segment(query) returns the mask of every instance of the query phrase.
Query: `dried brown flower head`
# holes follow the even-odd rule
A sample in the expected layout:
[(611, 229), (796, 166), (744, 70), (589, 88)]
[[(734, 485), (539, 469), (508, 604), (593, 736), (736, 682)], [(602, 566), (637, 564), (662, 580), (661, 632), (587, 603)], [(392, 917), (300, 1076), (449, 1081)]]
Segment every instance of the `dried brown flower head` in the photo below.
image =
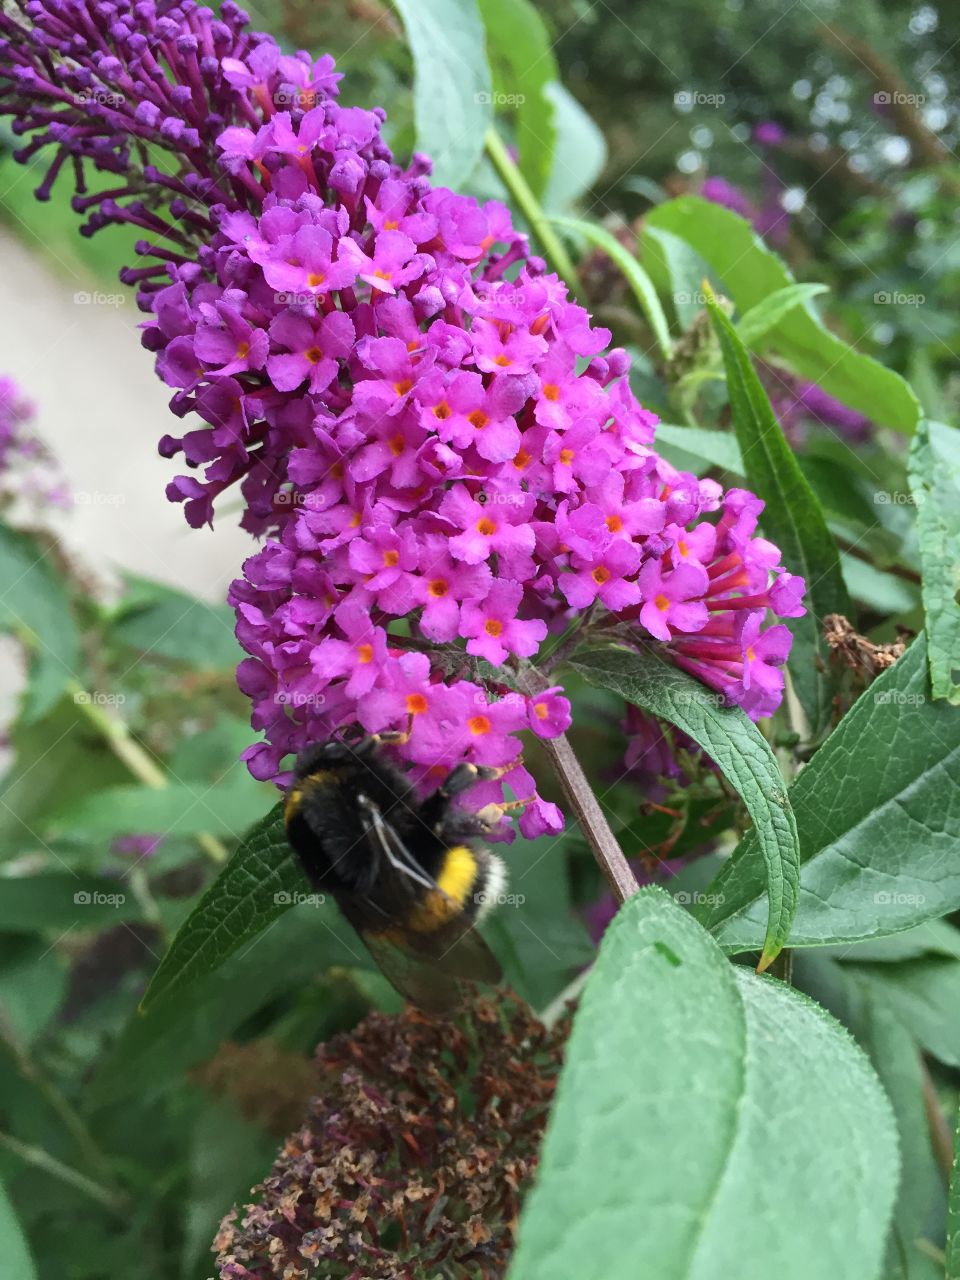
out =
[(317, 1068), (307, 1057), (284, 1049), (267, 1037), (243, 1043), (223, 1042), (213, 1057), (191, 1073), (191, 1078), (214, 1095), (229, 1097), (246, 1119), (270, 1133), (283, 1134), (299, 1121), (308, 1100), (317, 1087)]
[(560, 1064), (568, 1023), (548, 1031), (515, 996), (476, 996), (455, 1020), (431, 1019), (409, 1007), (401, 1015), (370, 1014), (352, 1033), (339, 1035), (318, 1050), (320, 1080), (304, 1125), (287, 1139), (269, 1176), (253, 1192), (257, 1202), (227, 1215), (214, 1243), (221, 1280), (307, 1280), (425, 1280), (503, 1276), (509, 1259), (520, 1201), (531, 1179)]

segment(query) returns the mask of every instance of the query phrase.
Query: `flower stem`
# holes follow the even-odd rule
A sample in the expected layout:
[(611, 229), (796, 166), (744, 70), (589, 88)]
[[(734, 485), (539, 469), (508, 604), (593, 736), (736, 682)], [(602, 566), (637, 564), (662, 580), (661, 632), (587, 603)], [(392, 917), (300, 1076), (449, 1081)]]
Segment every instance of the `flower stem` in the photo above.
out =
[(565, 735), (542, 741), (585, 837), (619, 905), (639, 890), (639, 885), (626, 859), (573, 749)]
[[(68, 690), (74, 698), (74, 702), (102, 736), (109, 747), (135, 778), (151, 789), (164, 790), (169, 784), (169, 778), (131, 734), (126, 724), (120, 719), (111, 716), (95, 703), (77, 682), (71, 681), (68, 685)], [(206, 833), (196, 835), (196, 842), (214, 863), (221, 864), (227, 860), (227, 850), (219, 839)]]
[(582, 296), (583, 288), (575, 267), (565, 247), (553, 229), (540, 203), (518, 167), (513, 161), (499, 133), (491, 126), (486, 133), (484, 142), (486, 153), (516, 204), (526, 219), (545, 256), (561, 278), (565, 280), (573, 295)]
[(80, 1191), (118, 1216), (123, 1216), (127, 1211), (126, 1199), (63, 1163), (42, 1148), (24, 1143), (0, 1130), (0, 1148), (6, 1149), (34, 1168), (38, 1168)]

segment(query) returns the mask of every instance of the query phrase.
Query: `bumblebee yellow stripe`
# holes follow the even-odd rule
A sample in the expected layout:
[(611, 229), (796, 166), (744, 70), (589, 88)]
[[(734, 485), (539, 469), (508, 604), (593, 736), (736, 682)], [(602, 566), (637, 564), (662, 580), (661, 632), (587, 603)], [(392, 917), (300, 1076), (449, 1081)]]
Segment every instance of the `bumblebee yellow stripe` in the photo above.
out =
[(463, 905), (474, 883), (477, 873), (477, 861), (473, 852), (466, 846), (454, 846), (446, 851), (443, 864), (437, 879), (437, 886), (442, 892), (459, 905)]

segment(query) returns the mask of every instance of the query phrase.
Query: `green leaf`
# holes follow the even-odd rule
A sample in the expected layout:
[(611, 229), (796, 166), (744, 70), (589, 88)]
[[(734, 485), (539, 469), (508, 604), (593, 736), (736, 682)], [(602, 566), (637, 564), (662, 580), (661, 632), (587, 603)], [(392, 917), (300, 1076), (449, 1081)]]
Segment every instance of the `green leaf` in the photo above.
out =
[(938, 422), (923, 420), (913, 441), (910, 456), (910, 483), (917, 510), (917, 521), (922, 567), (922, 590), (928, 640), (933, 697), (960, 704), (960, 431)]
[(510, 1280), (554, 1280), (558, 1276), (610, 1280), (771, 1280), (812, 1280), (876, 1280), (897, 1182), (897, 1147), (891, 1108), (863, 1052), (830, 1016), (788, 987), (729, 965), (707, 935), (663, 890), (645, 889), (626, 902), (608, 930), (575, 1019), (534, 1185), (524, 1206)]
[[(177, 998), (151, 1000), (144, 1012), (133, 1015), (108, 1053), (101, 1058), (85, 1096), (89, 1105), (102, 1106), (115, 1116), (119, 1100), (140, 1099), (175, 1088), (182, 1073), (213, 1055), (218, 1046), (267, 1007), (273, 1008), (316, 980), (331, 966), (371, 967), (373, 962), (334, 906), (314, 907), (305, 904), (292, 910), (282, 906), (283, 918), (274, 917), (262, 931), (244, 932), (237, 946), (230, 946), (225, 935), (220, 938), (222, 967), (199, 967), (182, 982), (170, 972)], [(323, 1038), (322, 1018), (318, 1017), (319, 1038)], [(267, 904), (272, 903), (272, 893), (268, 891)]]
[(606, 166), (607, 150), (604, 135), (581, 105), (560, 82), (551, 82), (546, 89), (546, 97), (553, 106), (557, 141), (554, 151), (552, 168), (543, 200), (546, 209), (560, 213), (568, 210), (596, 181)]
[(50, 547), (44, 548), (24, 534), (0, 523), (0, 631), (12, 633), (24, 642), (31, 656), (29, 679), (21, 714), (28, 723), (37, 720), (55, 705), (69, 682), (78, 678), (81, 662), (79, 638), (66, 591), (55, 571)]
[(956, 1017), (960, 1003), (960, 963), (953, 958), (929, 956), (894, 964), (851, 963), (849, 959), (844, 961), (844, 968), (873, 993), (879, 1004), (890, 1009), (926, 1051), (948, 1066), (960, 1067), (960, 1020)]
[(0, 936), (0, 1007), (25, 1044), (32, 1043), (61, 1008), (67, 993), (68, 979), (66, 959), (44, 940), (22, 936)]
[[(901, 931), (960, 908), (960, 869), (954, 854), (960, 831), (956, 778), (960, 760), (960, 712), (928, 697), (926, 642), (921, 634), (902, 657), (866, 690), (789, 789), (800, 840), (801, 876), (798, 908), (791, 933), (791, 947), (846, 943)], [(709, 890), (719, 900), (696, 914), (725, 948), (733, 952), (754, 950), (761, 945), (768, 911), (765, 867), (751, 831)]]
[(949, 1188), (946, 1260), (946, 1280), (960, 1280), (960, 1113), (958, 1113), (954, 1142), (954, 1155)]
[[(774, 353), (803, 376), (814, 380), (827, 392), (881, 424), (912, 434), (919, 418), (919, 404), (906, 382), (897, 374), (849, 346), (829, 331), (808, 304), (794, 307), (775, 327), (767, 332), (759, 344), (763, 353)], [(646, 225), (678, 234), (707, 261), (742, 315), (777, 291), (795, 282), (781, 260), (761, 242), (748, 222), (735, 213), (695, 196), (684, 196), (653, 208), (646, 216)]]
[(418, 148), (430, 155), (434, 163), (433, 179), (436, 185), (457, 187), (467, 179), (480, 159), (486, 131), (493, 118), (491, 76), (485, 53), (484, 30), (476, 0), (392, 0), (404, 23), (415, 66), (414, 105)]
[(670, 294), (678, 324), (682, 330), (687, 331), (697, 315), (704, 309), (705, 303), (702, 282), (709, 273), (709, 264), (684, 240), (670, 232), (653, 226), (645, 218), (641, 239), (644, 263), (649, 266), (651, 275), (663, 294)]
[(664, 357), (669, 357), (672, 346), (667, 320), (655, 288), (647, 273), (634, 256), (608, 231), (598, 224), (580, 219), (555, 217), (550, 220), (558, 226), (574, 231), (605, 252), (623, 273), (647, 320)]
[(864, 561), (845, 552), (840, 552), (840, 562), (844, 583), (851, 597), (876, 613), (899, 614), (911, 612), (919, 603), (919, 592), (912, 583), (894, 575), (883, 571)]
[[(904, 1248), (908, 1248), (924, 1229), (933, 1207), (938, 1205), (943, 1193), (931, 1148), (923, 1098), (919, 1049), (909, 1031), (858, 979), (854, 970), (819, 951), (800, 951), (793, 956), (793, 983), (845, 1025), (868, 1054), (892, 1106), (897, 1121), (902, 1168), (894, 1225)], [(894, 1243), (893, 1256), (900, 1251)]]
[(0, 930), (12, 932), (31, 932), (50, 930), (59, 932), (103, 929), (119, 923), (142, 917), (142, 909), (121, 879), (111, 880), (98, 876), (56, 872), (28, 876), (0, 878)]
[(37, 1273), (30, 1248), (10, 1198), (4, 1185), (0, 1182), (0, 1255), (4, 1260), (4, 1274), (11, 1280), (36, 1280)]
[(169, 835), (193, 835), (204, 833), (240, 838), (244, 830), (262, 813), (266, 789), (258, 786), (237, 766), (237, 774), (232, 780), (213, 785), (205, 779), (195, 782), (178, 782), (164, 788), (130, 785), (110, 787), (85, 796), (68, 808), (54, 812), (41, 828), (48, 838), (74, 837), (103, 838), (129, 833)]
[(770, 902), (760, 964), (761, 971), (769, 965), (786, 942), (796, 908), (799, 873), (799, 854), (796, 824), (779, 767), (768, 744), (741, 709), (724, 706), (722, 698), (651, 651), (597, 648), (576, 653), (572, 666), (591, 683), (612, 690), (629, 701), (681, 728), (707, 752), (742, 798), (754, 822), (765, 865)]
[(109, 633), (111, 640), (131, 647), (146, 655), (186, 664), (201, 670), (227, 670), (235, 667), (243, 655), (234, 635), (235, 615), (227, 605), (210, 603), (155, 583), (134, 581), (136, 594), (133, 602), (123, 602)]
[(737, 335), (745, 346), (755, 349), (770, 330), (775, 328), (793, 309), (820, 294), (828, 292), (827, 285), (812, 283), (799, 283), (785, 286), (770, 294), (743, 314), (736, 326)]
[(795, 639), (788, 664), (796, 692), (815, 736), (830, 720), (832, 692), (828, 671), (829, 651), (822, 630), (823, 619), (830, 613), (850, 614), (849, 600), (841, 573), (838, 550), (821, 507), (782, 432), (748, 354), (721, 308), (712, 300), (707, 303), (723, 352), (732, 414), (749, 486), (766, 503), (761, 522), (765, 531), (779, 547), (785, 567), (805, 578), (807, 612), (803, 617), (789, 621)]
[(744, 475), (743, 461), (737, 439), (732, 433), (693, 426), (681, 426), (661, 423), (656, 426), (656, 446), (673, 464), (684, 470), (689, 469), (689, 463), (693, 462), (696, 475), (705, 470), (704, 463), (738, 475)]
[(549, 34), (541, 16), (530, 0), (479, 0), (480, 11), (486, 30), (486, 47), (492, 73), (496, 107), (508, 110), (514, 117), (519, 167), (537, 198), (542, 198), (553, 166), (556, 138), (553, 103), (547, 95), (547, 86), (560, 77)]
[(277, 804), (247, 835), (215, 881), (207, 889), (173, 939), (141, 1002), (144, 1012), (168, 998), (180, 988), (214, 971), (233, 953), (251, 941), (295, 904), (295, 896), (309, 894), (309, 884), (285, 836), (281, 804)]

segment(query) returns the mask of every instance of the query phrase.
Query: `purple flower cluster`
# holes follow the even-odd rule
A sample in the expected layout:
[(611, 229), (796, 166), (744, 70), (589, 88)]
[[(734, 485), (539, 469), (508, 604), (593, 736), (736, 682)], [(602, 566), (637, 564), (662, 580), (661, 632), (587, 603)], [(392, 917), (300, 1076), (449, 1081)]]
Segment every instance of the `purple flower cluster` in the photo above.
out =
[[(757, 717), (777, 707), (791, 635), (782, 624), (763, 629), (767, 611), (797, 617), (804, 583), (784, 570), (776, 547), (755, 535), (760, 500), (674, 470), (653, 449), (655, 417), (642, 409), (627, 386), (628, 358), (574, 301), (512, 227), (508, 210), (431, 186), (423, 157), (401, 170), (381, 138), (383, 111), (340, 107), (332, 60), (282, 56), (270, 37), (244, 33), (244, 16), (228, 2), (220, 19), (188, 2), (159, 12), (152, 0), (31, 0), (29, 33), (4, 17), (0, 63), (22, 96), (17, 127), (36, 135), (22, 155), (56, 144), (53, 172), (68, 158), (124, 174), (124, 187), (77, 198), (93, 229), (110, 221), (135, 221), (174, 247), (142, 241), (140, 250), (158, 261), (126, 274), (151, 316), (143, 334), (181, 417), (194, 412), (205, 424), (160, 444), (165, 456), (182, 453), (191, 470), (168, 488), (194, 526), (209, 522), (218, 495), (238, 482), (245, 501), (244, 526), (267, 539), (230, 591), (246, 658), (238, 672), (264, 740), (246, 753), (255, 777), (282, 778), (285, 757), (318, 739), (350, 731), (400, 732), (399, 757), (434, 782), (463, 759), (501, 769), (502, 777), (472, 789), (470, 804), (486, 805), (509, 790), (526, 805), (519, 827), (527, 837), (559, 829), (562, 819), (521, 764), (520, 731), (554, 737), (569, 725), (569, 706), (558, 687), (534, 697), (516, 692), (514, 674), (561, 634), (596, 619), (619, 620), (622, 634), (662, 643), (675, 662)], [(151, 143), (178, 155), (176, 177), (141, 162)]]
[(0, 376), (0, 502), (23, 500), (33, 509), (70, 507), (71, 499), (57, 461), (32, 427), (35, 408), (12, 378)]

